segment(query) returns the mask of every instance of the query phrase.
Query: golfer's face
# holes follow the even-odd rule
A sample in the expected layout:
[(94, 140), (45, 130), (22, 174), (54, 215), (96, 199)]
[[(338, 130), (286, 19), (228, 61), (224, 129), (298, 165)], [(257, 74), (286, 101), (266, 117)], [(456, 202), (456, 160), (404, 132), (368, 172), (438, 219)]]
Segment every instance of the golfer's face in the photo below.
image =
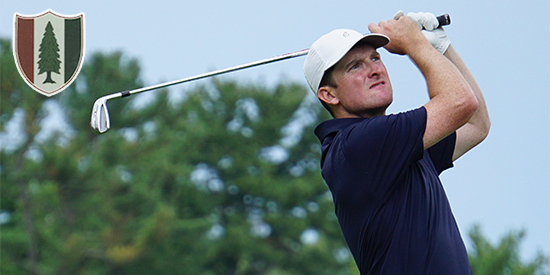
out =
[(336, 91), (336, 95), (344, 108), (351, 116), (368, 117), (385, 114), (385, 110), (391, 103), (393, 99), (392, 94), (392, 89), (386, 68), (380, 58), (380, 54), (373, 47), (368, 44), (359, 44), (348, 52), (335, 66), (333, 77), (337, 85)]

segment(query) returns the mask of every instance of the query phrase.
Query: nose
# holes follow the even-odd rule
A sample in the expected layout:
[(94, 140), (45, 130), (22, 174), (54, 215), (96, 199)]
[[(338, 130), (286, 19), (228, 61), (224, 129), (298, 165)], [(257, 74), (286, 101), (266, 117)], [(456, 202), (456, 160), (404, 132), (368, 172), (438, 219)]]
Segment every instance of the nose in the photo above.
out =
[(382, 66), (374, 62), (370, 62), (369, 64), (370, 64), (369, 68), (370, 70), (368, 76), (370, 78), (375, 78), (379, 77), (382, 71)]

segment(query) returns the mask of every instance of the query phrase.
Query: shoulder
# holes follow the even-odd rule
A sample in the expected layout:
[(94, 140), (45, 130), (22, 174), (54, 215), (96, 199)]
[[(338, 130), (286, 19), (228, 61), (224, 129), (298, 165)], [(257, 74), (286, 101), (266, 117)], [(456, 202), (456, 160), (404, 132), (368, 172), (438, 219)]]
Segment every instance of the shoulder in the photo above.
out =
[(352, 163), (356, 164), (375, 165), (381, 161), (384, 162), (393, 159), (417, 159), (421, 158), (423, 149), (422, 138), (426, 123), (426, 110), (422, 107), (417, 109), (402, 113), (371, 118), (349, 119), (337, 119), (325, 122), (317, 127), (316, 133), (322, 143), (323, 161), (329, 155), (338, 158), (343, 158)]
[(409, 139), (415, 139), (422, 136), (425, 129), (427, 114), (425, 108), (421, 107), (413, 110), (397, 114), (394, 114), (366, 119), (360, 122), (355, 124), (351, 127), (346, 128), (344, 133), (350, 142), (361, 142), (367, 139), (371, 141), (376, 141), (386, 143), (390, 142), (391, 143)]
[(425, 128), (427, 116), (426, 110), (423, 106), (419, 108), (409, 111), (396, 114), (381, 116), (370, 118), (347, 118), (327, 120), (318, 125), (315, 130), (315, 134), (323, 145), (329, 136), (329, 141), (337, 135), (341, 137), (339, 141), (346, 140), (353, 142), (358, 140), (362, 142), (365, 138), (372, 139), (385, 139), (393, 135), (397, 135), (402, 136), (404, 133), (406, 139), (411, 137), (408, 133), (415, 135), (421, 132), (423, 134)]

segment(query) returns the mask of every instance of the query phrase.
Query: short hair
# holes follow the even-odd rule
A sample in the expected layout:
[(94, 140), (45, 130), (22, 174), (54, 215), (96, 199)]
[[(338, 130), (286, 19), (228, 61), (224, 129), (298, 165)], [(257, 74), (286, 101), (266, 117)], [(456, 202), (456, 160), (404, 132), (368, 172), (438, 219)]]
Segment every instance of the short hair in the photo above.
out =
[[(319, 87), (329, 86), (330, 87), (337, 88), (337, 84), (334, 80), (333, 75), (333, 73), (335, 66), (334, 64), (333, 66), (326, 70), (324, 73), (320, 83)], [(325, 102), (323, 100), (319, 99), (326, 110), (330, 113), (333, 118), (334, 116), (332, 109), (331, 111), (331, 106)]]
[(325, 71), (320, 83), (319, 87), (328, 86), (332, 87), (337, 88), (337, 84), (334, 80), (333, 75), (334, 70), (336, 65), (334, 65)]

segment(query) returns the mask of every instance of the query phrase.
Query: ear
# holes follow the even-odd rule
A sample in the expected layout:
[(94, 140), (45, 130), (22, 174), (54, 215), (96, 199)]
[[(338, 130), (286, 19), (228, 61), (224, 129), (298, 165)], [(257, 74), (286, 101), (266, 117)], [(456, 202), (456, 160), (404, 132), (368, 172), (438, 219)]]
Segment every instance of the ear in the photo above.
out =
[(318, 98), (322, 101), (330, 105), (336, 105), (340, 102), (336, 95), (335, 92), (334, 88), (329, 86), (322, 86), (324, 87), (320, 87), (317, 93)]

